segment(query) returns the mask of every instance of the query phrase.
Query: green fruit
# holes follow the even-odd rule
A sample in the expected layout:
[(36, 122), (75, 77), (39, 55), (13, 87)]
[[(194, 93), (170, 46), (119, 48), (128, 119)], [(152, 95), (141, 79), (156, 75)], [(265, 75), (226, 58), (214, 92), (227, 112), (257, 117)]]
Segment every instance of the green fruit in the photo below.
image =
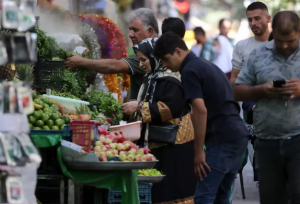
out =
[(29, 125), (30, 129), (33, 129), (33, 126), (30, 122)]
[(36, 121), (35, 125), (38, 127), (43, 127), (44, 126), (44, 122), (41, 120), (37, 120), (39, 121)]
[(47, 111), (47, 113), (51, 113), (51, 111), (49, 107), (46, 107), (42, 110), (46, 113)]
[(57, 105), (53, 104), (54, 105), (51, 105), (50, 109), (54, 112), (60, 111), (59, 110), (59, 109)]
[(56, 112), (58, 115), (60, 119), (62, 116), (62, 114), (58, 111), (59, 112)]
[(41, 116), (41, 115), (40, 111), (34, 111), (33, 115), (35, 119), (39, 119)]
[(34, 130), (41, 130), (41, 128), (39, 127), (34, 127)]
[(36, 118), (33, 116), (29, 116), (29, 118), (28, 119), (30, 124), (34, 124), (36, 122)]
[(60, 129), (61, 130), (63, 130), (66, 125), (67, 124), (65, 124), (61, 126)]
[(44, 112), (41, 118), (41, 119), (43, 122), (47, 122), (49, 119), (49, 115), (45, 113)]
[(37, 99), (37, 95), (36, 92), (32, 92), (32, 96), (33, 100)]
[(55, 120), (59, 119), (59, 115), (56, 113), (52, 113), (50, 117), (51, 119), (55, 121)]
[(47, 126), (43, 126), (42, 130), (43, 129), (45, 130), (49, 130), (51, 129)]
[(59, 130), (59, 127), (58, 126), (54, 126), (50, 129), (55, 130)]
[(65, 122), (65, 124), (69, 124), (71, 119), (70, 118), (69, 116), (65, 115), (60, 118), (63, 119)]
[(51, 119), (49, 119), (46, 124), (48, 127), (52, 128), (54, 125), (54, 121)]
[(57, 119), (56, 121), (55, 119), (55, 125), (59, 127), (63, 126), (65, 123), (65, 121), (61, 119)]
[(50, 106), (46, 103), (45, 102), (43, 107), (45, 108), (43, 109), (48, 108), (50, 109)]
[(37, 104), (38, 104), (42, 101), (38, 98), (37, 98), (33, 101)]

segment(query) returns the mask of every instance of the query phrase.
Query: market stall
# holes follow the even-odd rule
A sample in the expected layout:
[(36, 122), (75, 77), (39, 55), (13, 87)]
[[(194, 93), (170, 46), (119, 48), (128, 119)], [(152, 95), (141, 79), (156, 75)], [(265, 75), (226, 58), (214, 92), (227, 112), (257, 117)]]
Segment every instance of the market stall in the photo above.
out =
[[(114, 23), (103, 17), (95, 15), (79, 15), (74, 16), (57, 8), (48, 12), (61, 13), (55, 17), (67, 22), (72, 22), (75, 33), (59, 33), (47, 32), (42, 29), (43, 18), (39, 19), (39, 24), (35, 31), (37, 35), (37, 63), (32, 65), (15, 65), (16, 71), (15, 81), (26, 81), (33, 84), (32, 93), (34, 111), (27, 116), (30, 129), (30, 136), (33, 142), (40, 151), (43, 160), (38, 172), (38, 181), (45, 180), (48, 186), (48, 180), (59, 180), (59, 201), (54, 202), (73, 204), (80, 193), (74, 191), (74, 184), (92, 186), (98, 189), (110, 189), (107, 201), (115, 203), (151, 203), (151, 191), (152, 183), (161, 181), (164, 176), (153, 168), (158, 161), (147, 149), (141, 149), (133, 143), (140, 138), (140, 122), (128, 124), (124, 123), (121, 108), (122, 98), (120, 98), (122, 91), (129, 89), (129, 79), (128, 75), (119, 76), (115, 75), (94, 75), (86, 70), (66, 70), (63, 61), (74, 53), (93, 59), (108, 58), (121, 58), (127, 56), (125, 41), (120, 31)], [(66, 196), (66, 187), (68, 187), (68, 196)], [(37, 195), (37, 199), (46, 197)], [(46, 204), (49, 198), (41, 204)]]

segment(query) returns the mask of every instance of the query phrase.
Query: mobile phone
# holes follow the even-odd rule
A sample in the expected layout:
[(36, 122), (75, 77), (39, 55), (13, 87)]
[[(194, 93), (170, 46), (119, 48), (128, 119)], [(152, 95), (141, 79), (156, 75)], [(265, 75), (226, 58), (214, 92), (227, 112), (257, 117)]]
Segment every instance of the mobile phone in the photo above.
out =
[(284, 80), (273, 80), (273, 87), (280, 88), (278, 87), (282, 87), (283, 84), (286, 84), (286, 81)]

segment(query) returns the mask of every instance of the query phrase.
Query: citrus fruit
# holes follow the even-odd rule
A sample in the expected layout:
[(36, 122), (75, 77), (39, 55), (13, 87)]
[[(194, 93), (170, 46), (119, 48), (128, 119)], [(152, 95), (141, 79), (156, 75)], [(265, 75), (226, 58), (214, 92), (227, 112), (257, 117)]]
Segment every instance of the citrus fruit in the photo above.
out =
[(59, 130), (59, 127), (58, 126), (54, 126), (50, 129), (55, 130)]
[(65, 124), (61, 126), (60, 129), (61, 130), (63, 130), (66, 125), (67, 124)]
[(32, 97), (34, 101), (37, 97), (37, 96), (36, 92), (32, 92)]
[(47, 126), (43, 126), (42, 130), (43, 129), (45, 130), (49, 130), (51, 129)]
[(60, 127), (64, 125), (65, 121), (61, 119), (57, 119), (56, 121), (55, 119), (55, 125)]
[(65, 124), (69, 124), (71, 119), (70, 118), (69, 116), (65, 115), (60, 118), (63, 119), (65, 122)]
[(51, 105), (50, 109), (54, 112), (58, 111), (59, 109), (57, 105), (53, 104), (54, 105)]
[(36, 122), (36, 118), (33, 116), (29, 116), (29, 118), (28, 119), (30, 124), (34, 124)]
[(51, 113), (51, 111), (49, 107), (46, 107), (42, 110), (45, 112)]
[(59, 111), (58, 111), (57, 113), (60, 118), (62, 115)]
[(46, 123), (47, 126), (51, 128), (54, 126), (54, 121), (51, 119), (49, 119)]
[(41, 128), (39, 127), (34, 127), (35, 130), (41, 130)]
[(37, 98), (33, 101), (37, 104), (38, 104), (42, 101), (38, 98)]
[(59, 119), (59, 115), (56, 113), (52, 113), (50, 117), (51, 119), (55, 121), (55, 120)]
[(44, 103), (43, 107), (46, 108), (50, 108), (50, 106), (46, 103)]
[(29, 125), (30, 129), (33, 129), (33, 126), (30, 122)]
[(38, 127), (43, 127), (44, 126), (44, 122), (41, 120), (37, 120), (35, 124), (37, 128)]
[(34, 111), (33, 116), (36, 118), (34, 119), (38, 119), (42, 116), (41, 115), (40, 111)]
[(41, 118), (41, 119), (43, 122), (47, 122), (49, 119), (49, 115), (45, 113), (44, 112)]

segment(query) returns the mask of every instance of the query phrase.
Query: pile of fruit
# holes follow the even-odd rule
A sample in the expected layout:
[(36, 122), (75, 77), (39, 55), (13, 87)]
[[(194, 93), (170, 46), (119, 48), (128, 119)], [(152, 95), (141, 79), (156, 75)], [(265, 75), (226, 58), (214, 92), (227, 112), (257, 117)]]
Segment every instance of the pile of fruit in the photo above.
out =
[(34, 107), (35, 111), (30, 115), (28, 116), (29, 126), (30, 124), (30, 129), (41, 130), (41, 129), (46, 130), (61, 130), (65, 127), (64, 126), (70, 123), (70, 117), (65, 115), (62, 115), (59, 111), (59, 107), (52, 101), (46, 98), (42, 97), (34, 99)]
[(94, 150), (100, 161), (105, 161), (113, 159), (119, 161), (129, 162), (136, 161), (156, 161), (155, 155), (149, 154), (150, 150), (146, 148), (138, 148), (138, 146), (130, 141), (126, 141), (124, 134), (121, 132), (109, 132), (105, 129), (103, 128), (99, 128), (99, 136), (98, 141), (95, 142)]
[(138, 176), (162, 176), (162, 173), (159, 171), (155, 169), (142, 169), (138, 171)]

